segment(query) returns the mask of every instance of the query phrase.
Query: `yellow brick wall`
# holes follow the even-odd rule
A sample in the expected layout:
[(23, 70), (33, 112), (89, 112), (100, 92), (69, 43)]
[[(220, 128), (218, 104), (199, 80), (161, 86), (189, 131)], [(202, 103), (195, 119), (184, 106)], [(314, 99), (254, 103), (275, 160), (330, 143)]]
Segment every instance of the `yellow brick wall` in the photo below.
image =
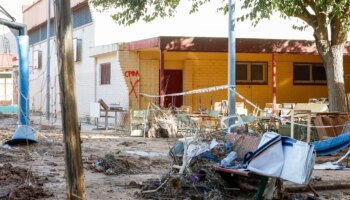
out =
[[(227, 84), (227, 53), (207, 53), (185, 52), (164, 52), (165, 64), (165, 69), (183, 69), (183, 89), (186, 91), (213, 86)], [(307, 102), (309, 98), (327, 97), (327, 89), (326, 85), (293, 85), (293, 62), (308, 62), (317, 63), (321, 62), (319, 56), (315, 55), (276, 54), (277, 68), (277, 103), (290, 102), (296, 103), (299, 102)], [(265, 104), (272, 102), (272, 54), (253, 54), (239, 53), (236, 55), (237, 61), (266, 62), (268, 65), (268, 83), (264, 85), (237, 85), (237, 91), (251, 101), (263, 108)], [(159, 94), (159, 64), (160, 52), (144, 51), (146, 52), (139, 52), (140, 64), (140, 92), (152, 94)], [(220, 101), (227, 98), (227, 90), (186, 96), (183, 98), (184, 105), (191, 105), (194, 110), (199, 108), (199, 103), (201, 100), (201, 106), (209, 109), (211, 97), (213, 102)], [(350, 73), (350, 58), (344, 58), (344, 69), (345, 73)], [(151, 99), (142, 97), (140, 103), (141, 107), (145, 108)], [(346, 91), (350, 92), (350, 80), (345, 80)], [(154, 99), (152, 101), (157, 103), (159, 99)], [(246, 107), (252, 112), (251, 106)], [(236, 101), (242, 101), (237, 97)]]
[[(137, 99), (134, 94), (134, 93), (130, 94), (129, 97), (129, 108), (137, 109), (140, 108), (140, 96), (139, 98), (140, 85), (138, 81), (136, 81), (140, 79), (139, 64), (139, 53), (137, 52), (128, 51), (128, 45), (126, 44), (119, 44), (118, 59), (121, 66), (122, 71), (124, 75), (124, 78), (128, 88), (128, 91), (136, 90), (137, 95)], [(138, 72), (139, 76), (136, 75), (136, 72)]]
[[(140, 92), (148, 94), (157, 95), (159, 94), (159, 60), (140, 60)], [(141, 108), (147, 108), (148, 105), (151, 100), (154, 104), (158, 104), (158, 98), (150, 98), (142, 97), (140, 98), (141, 104)]]

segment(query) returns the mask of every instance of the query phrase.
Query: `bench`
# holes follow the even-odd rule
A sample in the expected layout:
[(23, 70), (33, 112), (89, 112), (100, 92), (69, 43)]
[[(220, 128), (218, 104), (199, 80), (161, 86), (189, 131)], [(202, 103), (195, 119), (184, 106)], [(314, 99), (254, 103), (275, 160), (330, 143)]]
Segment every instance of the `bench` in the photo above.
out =
[[(115, 114), (115, 129), (117, 129), (117, 113), (120, 112), (124, 112), (123, 108), (118, 104), (114, 104), (108, 105), (104, 100), (100, 99), (99, 98), (98, 102), (100, 105), (100, 111), (104, 112), (105, 122), (105, 129), (108, 130), (108, 119), (109, 117), (108, 112), (114, 112)], [(102, 118), (102, 115), (101, 116)]]

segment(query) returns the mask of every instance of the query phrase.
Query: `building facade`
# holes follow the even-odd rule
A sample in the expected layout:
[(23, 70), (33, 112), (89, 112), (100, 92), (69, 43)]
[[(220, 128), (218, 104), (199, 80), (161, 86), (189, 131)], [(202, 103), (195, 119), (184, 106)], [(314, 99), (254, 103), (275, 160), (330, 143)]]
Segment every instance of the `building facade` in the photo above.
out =
[[(210, 107), (210, 103), (227, 99), (227, 91), (222, 91), (169, 98), (148, 98), (139, 94), (144, 93), (155, 95), (174, 93), (227, 84), (227, 38), (181, 37), (158, 37), (125, 43), (100, 45), (99, 41), (104, 27), (109, 25), (97, 16), (104, 15), (95, 11), (86, 0), (71, 0), (72, 10), (73, 36), (77, 100), (79, 117), (89, 117), (91, 102), (96, 102), (101, 99), (110, 104), (118, 103), (125, 109), (145, 109), (150, 102), (167, 106), (171, 104), (178, 107), (182, 105), (192, 106), (193, 110)], [(326, 75), (313, 41), (250, 39), (237, 39), (236, 71), (237, 91), (248, 99), (263, 108), (266, 103), (271, 103), (275, 97), (278, 103), (290, 103), (307, 102), (309, 98), (316, 98), (327, 97)], [(23, 9), (23, 21), (27, 24), (30, 40), (30, 103), (32, 111), (45, 112), (46, 104), (50, 103), (50, 113), (58, 114), (60, 109), (57, 63), (53, 14), (51, 18), (50, 36), (51, 95), (50, 102), (46, 100), (47, 39), (47, 14), (42, 10), (47, 10), (47, 0), (39, 0), (33, 4)], [(345, 47), (344, 66), (346, 77), (350, 75), (350, 60)], [(350, 91), (350, 80), (346, 78), (345, 82), (346, 92)], [(250, 112), (254, 108), (247, 107)]]

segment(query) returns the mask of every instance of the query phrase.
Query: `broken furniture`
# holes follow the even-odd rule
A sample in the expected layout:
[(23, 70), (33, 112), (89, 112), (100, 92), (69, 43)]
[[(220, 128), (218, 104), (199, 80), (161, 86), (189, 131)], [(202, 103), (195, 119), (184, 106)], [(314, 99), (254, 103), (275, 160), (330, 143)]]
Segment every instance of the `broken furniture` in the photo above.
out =
[(219, 127), (219, 122), (220, 118), (219, 115), (219, 111), (215, 110), (209, 110), (207, 116), (203, 116), (202, 119), (200, 128), (203, 128), (211, 130), (209, 131), (217, 130)]
[(192, 113), (192, 107), (190, 106), (182, 105), (180, 108), (180, 112), (189, 114)]
[(313, 113), (329, 112), (327, 111), (329, 111), (328, 106), (326, 103), (297, 103), (294, 108), (294, 110), (309, 110)]
[[(290, 129), (290, 136), (294, 139), (297, 135), (297, 138), (301, 140), (305, 139), (305, 138), (301, 138), (301, 132), (302, 132), (300, 128), (303, 126), (306, 127), (306, 139), (307, 143), (311, 141), (311, 124), (313, 117), (316, 113), (320, 113), (327, 112), (328, 108), (327, 104), (323, 103), (299, 103), (295, 104), (294, 108), (289, 111), (289, 114), (287, 114), (281, 117), (286, 117), (290, 116), (290, 122), (291, 120)], [(284, 135), (285, 130), (281, 130), (288, 128), (286, 125), (281, 125), (280, 128), (280, 134)], [(296, 135), (294, 130), (297, 125), (299, 128)], [(290, 106), (292, 107), (294, 105), (289, 105)], [(288, 106), (288, 105), (284, 105), (284, 106)], [(315, 121), (314, 121), (316, 125), (317, 125)]]
[[(350, 118), (349, 113), (345, 113), (334, 112), (330, 113), (316, 113), (316, 118), (315, 116), (314, 122), (317, 127), (316, 128), (320, 139), (325, 139), (331, 137), (335, 137), (343, 133), (344, 124), (348, 121), (350, 121)], [(326, 127), (321, 127), (324, 126)]]
[(240, 115), (248, 115), (248, 111), (245, 107), (244, 102), (236, 102), (236, 113)]
[(295, 116), (298, 115), (299, 115), (299, 118), (301, 114), (302, 115), (307, 116), (307, 125), (306, 123), (307, 131), (307, 136), (306, 141), (309, 142), (310, 142), (311, 136), (311, 111), (309, 110), (291, 110), (291, 138), (295, 138), (294, 133)]
[(241, 176), (249, 178), (257, 179), (260, 181), (256, 194), (255, 199), (257, 200), (261, 200), (263, 199), (263, 195), (269, 178), (270, 177), (259, 175), (255, 173), (241, 169), (230, 169), (217, 166), (216, 166), (214, 167), (217, 172), (226, 173), (232, 174), (230, 175), (233, 176)]
[[(219, 111), (219, 114), (222, 115), (226, 116), (228, 112), (228, 102), (227, 100), (223, 100), (220, 102), (215, 102), (213, 108), (213, 110)], [(235, 105), (236, 113), (242, 115), (246, 115), (248, 114), (248, 110), (245, 107), (244, 102), (236, 102)]]
[(294, 110), (295, 104), (296, 103), (282, 103), (282, 108), (280, 108), (280, 116), (282, 117), (286, 117), (290, 116), (290, 113), (293, 108)]
[(177, 121), (177, 126), (178, 132), (183, 132), (187, 134), (185, 135), (194, 135), (196, 127), (196, 125), (195, 123), (187, 114), (183, 113), (178, 113), (176, 116), (178, 123)]
[(309, 98), (309, 103), (321, 103), (328, 104), (328, 98)]
[(146, 132), (149, 127), (149, 114), (148, 110), (130, 110), (130, 128), (131, 136), (139, 137), (143, 136), (144, 138)]
[[(100, 105), (100, 112), (104, 112), (105, 122), (105, 129), (108, 130), (108, 118), (111, 117), (107, 114), (110, 112), (114, 112), (115, 114), (115, 129), (117, 129), (117, 118), (118, 112), (124, 112), (123, 108), (118, 104), (113, 104), (107, 105), (105, 101), (101, 99), (99, 99), (98, 102)], [(100, 116), (102, 116), (101, 114)], [(98, 122), (97, 123), (98, 125)]]
[(227, 115), (228, 109), (228, 102), (227, 100), (223, 100), (220, 102), (214, 102), (214, 107), (213, 109), (217, 111), (220, 111), (218, 112), (222, 115)]

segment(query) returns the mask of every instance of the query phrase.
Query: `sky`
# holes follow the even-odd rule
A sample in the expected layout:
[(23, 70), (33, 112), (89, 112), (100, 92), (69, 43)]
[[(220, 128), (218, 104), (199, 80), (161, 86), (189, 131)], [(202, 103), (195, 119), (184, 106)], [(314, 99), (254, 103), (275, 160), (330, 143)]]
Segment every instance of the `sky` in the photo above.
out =
[[(206, 4), (200, 8), (198, 12), (193, 14), (189, 14), (190, 4), (186, 1), (182, 1), (178, 9), (177, 10), (176, 17), (160, 19), (156, 19), (155, 21), (148, 23), (141, 21), (131, 26), (126, 27), (115, 25), (114, 27), (110, 27), (111, 31), (106, 32), (106, 38), (114, 38), (117, 42), (125, 41), (129, 41), (141, 39), (158, 36), (195, 36), (218, 37), (228, 37), (228, 16), (215, 10), (220, 6), (221, 2), (216, 0)], [(276, 13), (270, 20), (263, 20), (256, 27), (252, 27), (250, 21), (241, 22), (237, 22), (236, 27), (236, 37), (243, 38), (264, 38), (287, 39), (313, 39), (311, 28), (304, 31), (300, 31), (292, 29), (292, 24), (302, 24), (295, 19), (285, 20), (281, 19)], [(95, 16), (103, 21), (109, 21), (113, 23), (109, 15), (96, 13)], [(241, 16), (243, 12), (239, 9), (241, 5), (236, 5), (236, 16)]]
[[(104, 29), (104, 35), (99, 39), (101, 44), (108, 44), (118, 42), (124, 42), (160, 36), (194, 36), (217, 37), (228, 37), (228, 16), (216, 11), (216, 8), (220, 6), (221, 1), (215, 0), (202, 6), (198, 12), (193, 14), (189, 14), (190, 6), (190, 2), (182, 0), (177, 10), (176, 17), (171, 18), (157, 19), (149, 24), (142, 21), (127, 27), (117, 25), (110, 17), (109, 14), (92, 12), (94, 16), (97, 20), (110, 23), (101, 23), (104, 24), (114, 24), (110, 26), (97, 27)], [(295, 19), (287, 20), (280, 19), (277, 13), (269, 20), (262, 20), (256, 27), (252, 27), (250, 21), (241, 22), (237, 22), (236, 27), (236, 37), (243, 38), (264, 38), (287, 39), (313, 39), (312, 30), (300, 31), (292, 29), (292, 24), (300, 24)], [(0, 0), (0, 5), (4, 7), (7, 11), (17, 19), (17, 22), (22, 22), (21, 5), (33, 2), (35, 0)], [(239, 9), (241, 5), (236, 5), (236, 16), (240, 16), (243, 12)]]

